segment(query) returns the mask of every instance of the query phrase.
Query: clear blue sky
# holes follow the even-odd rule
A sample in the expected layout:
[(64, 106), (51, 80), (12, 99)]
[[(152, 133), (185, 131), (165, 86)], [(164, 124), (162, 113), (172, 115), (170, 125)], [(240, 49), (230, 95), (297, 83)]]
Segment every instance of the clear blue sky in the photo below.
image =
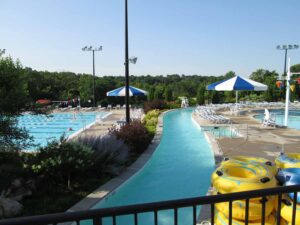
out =
[[(221, 75), (231, 70), (241, 75), (248, 76), (257, 69), (261, 68), (283, 72), (284, 52), (276, 50), (277, 44), (300, 44), (300, 31), (299, 27), (300, 17), (300, 0), (254, 0), (248, 1), (238, 0), (129, 0), (129, 55), (138, 57), (137, 65), (130, 65), (130, 73), (136, 75), (149, 74), (153, 75), (180, 74)], [(124, 0), (0, 0), (0, 48), (6, 48), (8, 54), (15, 58), (19, 58), (24, 66), (28, 66), (38, 70), (59, 71), (70, 71), (84, 73), (92, 73), (92, 52), (82, 52), (81, 48), (86, 45), (103, 46), (103, 52), (96, 52), (96, 72), (97, 76), (108, 75), (124, 75)], [(300, 63), (300, 49), (289, 51), (293, 64)]]

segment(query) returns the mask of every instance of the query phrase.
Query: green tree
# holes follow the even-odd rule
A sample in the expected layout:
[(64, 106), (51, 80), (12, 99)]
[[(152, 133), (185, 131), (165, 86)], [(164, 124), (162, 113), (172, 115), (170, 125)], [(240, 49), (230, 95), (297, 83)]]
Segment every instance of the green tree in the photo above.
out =
[(164, 91), (164, 100), (167, 101), (172, 101), (172, 90), (167, 86)]
[(218, 91), (212, 91), (212, 96), (211, 100), (213, 104), (221, 103), (220, 102), (220, 96)]
[(231, 71), (227, 72), (224, 76), (225, 79), (228, 79), (236, 76), (235, 72)]
[(300, 64), (296, 64), (292, 66), (291, 66), (290, 70), (292, 71), (290, 72), (296, 72), (294, 73), (299, 72), (300, 72)]
[(268, 75), (269, 73), (269, 71), (261, 69), (259, 69), (257, 70), (250, 75), (250, 79), (255, 80), (255, 81), (263, 83)]
[(154, 99), (163, 99), (163, 87), (161, 86), (156, 86), (155, 88), (154, 95)]
[(40, 148), (36, 156), (36, 162), (32, 166), (33, 171), (39, 175), (43, 176), (47, 179), (57, 184), (65, 183), (69, 190), (72, 188), (71, 182), (72, 176), (79, 175), (77, 174), (87, 170), (92, 167), (92, 151), (89, 147), (82, 145), (78, 143), (65, 142), (64, 140), (61, 140), (62, 144), (56, 141), (49, 143), (47, 147)]
[(205, 103), (205, 90), (206, 92), (205, 86), (201, 85), (199, 85), (197, 91), (197, 97), (196, 95), (197, 103), (200, 105), (204, 105)]
[(27, 103), (27, 97), (25, 89), (25, 83), (22, 76), (22, 67), (19, 61), (14, 62), (11, 57), (6, 57), (4, 58), (0, 57), (0, 120), (0, 151), (9, 151), (13, 150), (17, 151), (28, 146), (30, 142), (29, 136), (25, 130), (18, 127), (17, 124), (17, 117), (21, 111), (21, 110), (25, 108)]
[(154, 95), (155, 89), (156, 88), (152, 87), (149, 89), (148, 96), (148, 100), (153, 100), (154, 99)]

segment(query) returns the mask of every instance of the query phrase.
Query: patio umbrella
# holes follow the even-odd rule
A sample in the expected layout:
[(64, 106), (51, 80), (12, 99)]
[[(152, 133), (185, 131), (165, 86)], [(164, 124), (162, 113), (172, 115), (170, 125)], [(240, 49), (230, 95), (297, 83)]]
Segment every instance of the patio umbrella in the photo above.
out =
[[(129, 96), (146, 96), (148, 93), (145, 91), (135, 87), (131, 86), (129, 86)], [(108, 92), (107, 93), (106, 95), (109, 96), (125, 96), (125, 86), (118, 88)]]
[(236, 91), (236, 104), (238, 100), (238, 91), (266, 91), (268, 88), (268, 86), (258, 82), (254, 81), (250, 79), (244, 78), (240, 76), (235, 76), (235, 77), (227, 79), (222, 81), (216, 82), (207, 86), (207, 90), (226, 91)]

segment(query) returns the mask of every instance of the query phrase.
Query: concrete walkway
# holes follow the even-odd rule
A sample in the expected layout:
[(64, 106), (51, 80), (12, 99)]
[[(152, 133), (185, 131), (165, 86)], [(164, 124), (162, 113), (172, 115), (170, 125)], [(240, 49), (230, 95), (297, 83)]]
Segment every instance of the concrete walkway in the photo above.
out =
[[(245, 115), (236, 116), (228, 114), (228, 112), (223, 112), (224, 116), (229, 117), (233, 123), (233, 127), (236, 127), (243, 136), (238, 138), (229, 138), (225, 137), (216, 139), (210, 132), (206, 132), (206, 136), (211, 145), (215, 157), (216, 167), (222, 160), (222, 158), (227, 157), (240, 155), (266, 158), (274, 162), (275, 158), (284, 150), (284, 152), (300, 152), (300, 131), (289, 128), (280, 128), (262, 127), (260, 122), (253, 117), (255, 114), (249, 111), (245, 113)], [(209, 220), (210, 216), (210, 205), (204, 205), (201, 210), (198, 220), (198, 224), (201, 221)], [(208, 126), (212, 124), (198, 116), (194, 114), (193, 115), (194, 120), (201, 126)], [(208, 190), (207, 195), (210, 195), (211, 190)], [(219, 126), (218, 124), (213, 126)]]
[(241, 155), (263, 157), (273, 161), (279, 155), (281, 151), (288, 152), (300, 152), (300, 131), (295, 129), (287, 128), (280, 128), (262, 127), (260, 122), (253, 118), (254, 114), (249, 112), (248, 114), (241, 116), (229, 116), (233, 123), (238, 124), (244, 124), (248, 126), (247, 132), (244, 128), (241, 133), (245, 136), (242, 138), (224, 138), (218, 139), (219, 145), (225, 156)]

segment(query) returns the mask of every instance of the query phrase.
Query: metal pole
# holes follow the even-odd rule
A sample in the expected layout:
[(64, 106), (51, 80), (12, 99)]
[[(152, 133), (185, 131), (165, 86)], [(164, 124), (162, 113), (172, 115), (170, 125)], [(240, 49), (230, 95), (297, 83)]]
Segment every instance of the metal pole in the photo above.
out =
[(93, 107), (95, 108), (96, 105), (94, 104), (96, 104), (95, 99), (95, 58), (94, 60), (95, 56), (95, 53), (94, 55), (95, 51), (96, 50), (92, 50), (93, 54)]
[(130, 118), (129, 101), (129, 65), (128, 40), (128, 0), (125, 0), (125, 95), (126, 113), (126, 123), (130, 123)]
[(289, 109), (290, 93), (290, 60), (289, 58), (288, 65), (288, 70), (286, 78), (286, 95), (285, 106), (285, 110), (284, 125), (287, 126), (288, 124), (288, 117)]
[(282, 75), (286, 76), (286, 70), (287, 56), (287, 50), (289, 49), (285, 49), (285, 55), (284, 68), (284, 74)]

